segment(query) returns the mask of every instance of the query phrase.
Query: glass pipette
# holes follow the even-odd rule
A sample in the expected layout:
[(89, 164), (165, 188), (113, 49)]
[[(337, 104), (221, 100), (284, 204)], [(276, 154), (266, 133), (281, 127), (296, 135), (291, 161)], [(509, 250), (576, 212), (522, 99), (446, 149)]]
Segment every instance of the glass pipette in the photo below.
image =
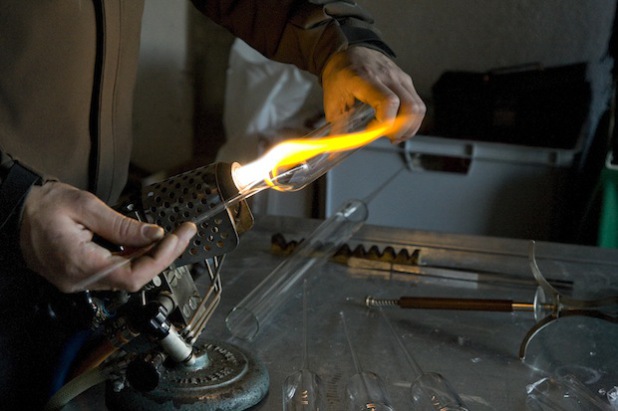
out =
[(340, 311), (340, 315), (344, 332), (352, 357), (356, 373), (349, 379), (346, 388), (346, 398), (348, 411), (394, 411), (384, 383), (378, 375), (369, 371), (363, 371), (355, 349), (351, 340), (344, 313)]
[(282, 387), (283, 411), (325, 411), (327, 408), (326, 393), (326, 389), (322, 380), (319, 375), (312, 371), (309, 366), (308, 333), (307, 304), (307, 281), (306, 278), (303, 282), (303, 342), (302, 365), (301, 369), (288, 376), (285, 380)]
[(419, 365), (408, 351), (399, 335), (394, 329), (390, 321), (383, 310), (379, 309), (381, 314), (404, 355), (409, 366), (416, 377), (411, 386), (411, 394), (412, 406), (411, 410), (416, 411), (468, 411), (467, 407), (461, 398), (449, 382), (441, 374), (433, 372), (424, 372)]

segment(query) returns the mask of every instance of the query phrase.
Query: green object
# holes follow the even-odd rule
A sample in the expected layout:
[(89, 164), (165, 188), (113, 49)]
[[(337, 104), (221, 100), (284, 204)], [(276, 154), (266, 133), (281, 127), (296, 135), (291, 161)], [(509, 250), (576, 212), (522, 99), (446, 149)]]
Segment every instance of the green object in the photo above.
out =
[(601, 180), (603, 195), (601, 214), (598, 239), (598, 246), (606, 248), (618, 248), (618, 166), (612, 165), (609, 160), (601, 175)]

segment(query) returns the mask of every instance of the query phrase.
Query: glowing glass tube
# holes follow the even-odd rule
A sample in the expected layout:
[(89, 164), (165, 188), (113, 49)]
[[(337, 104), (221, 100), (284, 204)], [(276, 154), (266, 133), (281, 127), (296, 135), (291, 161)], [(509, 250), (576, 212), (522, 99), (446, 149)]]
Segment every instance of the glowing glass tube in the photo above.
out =
[(364, 224), (369, 214), (365, 203), (359, 200), (351, 200), (345, 204), (332, 216), (326, 220), (307, 238), (299, 244), (292, 254), (278, 266), (229, 313), (226, 319), (226, 325), (228, 329), (234, 336), (247, 340), (252, 340), (267, 323), (271, 317), (291, 295), (298, 291), (296, 285), (310, 270), (316, 269), (323, 263)]
[(384, 135), (391, 129), (393, 125), (378, 125), (366, 128), (374, 118), (374, 110), (366, 105), (358, 105), (333, 123), (328, 123), (300, 139), (289, 139), (278, 144), (254, 162), (233, 169), (233, 177), (239, 191), (254, 190), (262, 188), (272, 188), (282, 191), (293, 191), (300, 190), (338, 164), (356, 150)]

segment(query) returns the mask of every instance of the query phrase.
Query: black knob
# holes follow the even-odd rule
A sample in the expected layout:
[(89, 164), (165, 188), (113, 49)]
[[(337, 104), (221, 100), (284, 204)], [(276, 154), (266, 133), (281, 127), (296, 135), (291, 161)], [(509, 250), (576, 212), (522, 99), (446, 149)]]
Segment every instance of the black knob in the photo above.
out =
[(154, 355), (149, 355), (144, 358), (140, 358), (133, 361), (128, 365), (126, 372), (126, 376), (129, 383), (133, 388), (141, 392), (148, 392), (153, 390), (158, 386), (161, 376), (160, 368), (165, 356), (161, 353)]

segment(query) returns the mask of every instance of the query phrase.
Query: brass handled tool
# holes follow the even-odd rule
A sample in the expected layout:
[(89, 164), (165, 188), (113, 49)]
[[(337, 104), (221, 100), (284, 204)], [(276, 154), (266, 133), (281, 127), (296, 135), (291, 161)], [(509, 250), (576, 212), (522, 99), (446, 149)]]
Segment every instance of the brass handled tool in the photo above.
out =
[(571, 316), (584, 316), (598, 319), (613, 323), (618, 324), (618, 294), (601, 298), (586, 300), (577, 299), (559, 292), (542, 274), (537, 264), (535, 254), (535, 243), (531, 242), (529, 248), (529, 264), (535, 280), (538, 286), (532, 303), (501, 299), (452, 298), (430, 297), (417, 297), (405, 296), (395, 299), (385, 299), (369, 296), (365, 297), (365, 306), (372, 307), (397, 306), (408, 309), (432, 309), (472, 311), (514, 312), (518, 311), (533, 312), (536, 323), (526, 334), (520, 346), (519, 355), (521, 359), (525, 358), (528, 344), (539, 332), (561, 318)]
[(453, 310), (482, 311), (491, 311), (506, 312), (525, 311), (530, 312), (534, 311), (534, 303), (518, 302), (512, 300), (500, 299), (478, 299), (456, 298), (424, 297), (418, 297), (404, 296), (397, 299), (378, 299), (368, 295), (365, 299), (365, 304), (370, 307), (381, 306), (396, 306), (407, 309), (430, 309)]

